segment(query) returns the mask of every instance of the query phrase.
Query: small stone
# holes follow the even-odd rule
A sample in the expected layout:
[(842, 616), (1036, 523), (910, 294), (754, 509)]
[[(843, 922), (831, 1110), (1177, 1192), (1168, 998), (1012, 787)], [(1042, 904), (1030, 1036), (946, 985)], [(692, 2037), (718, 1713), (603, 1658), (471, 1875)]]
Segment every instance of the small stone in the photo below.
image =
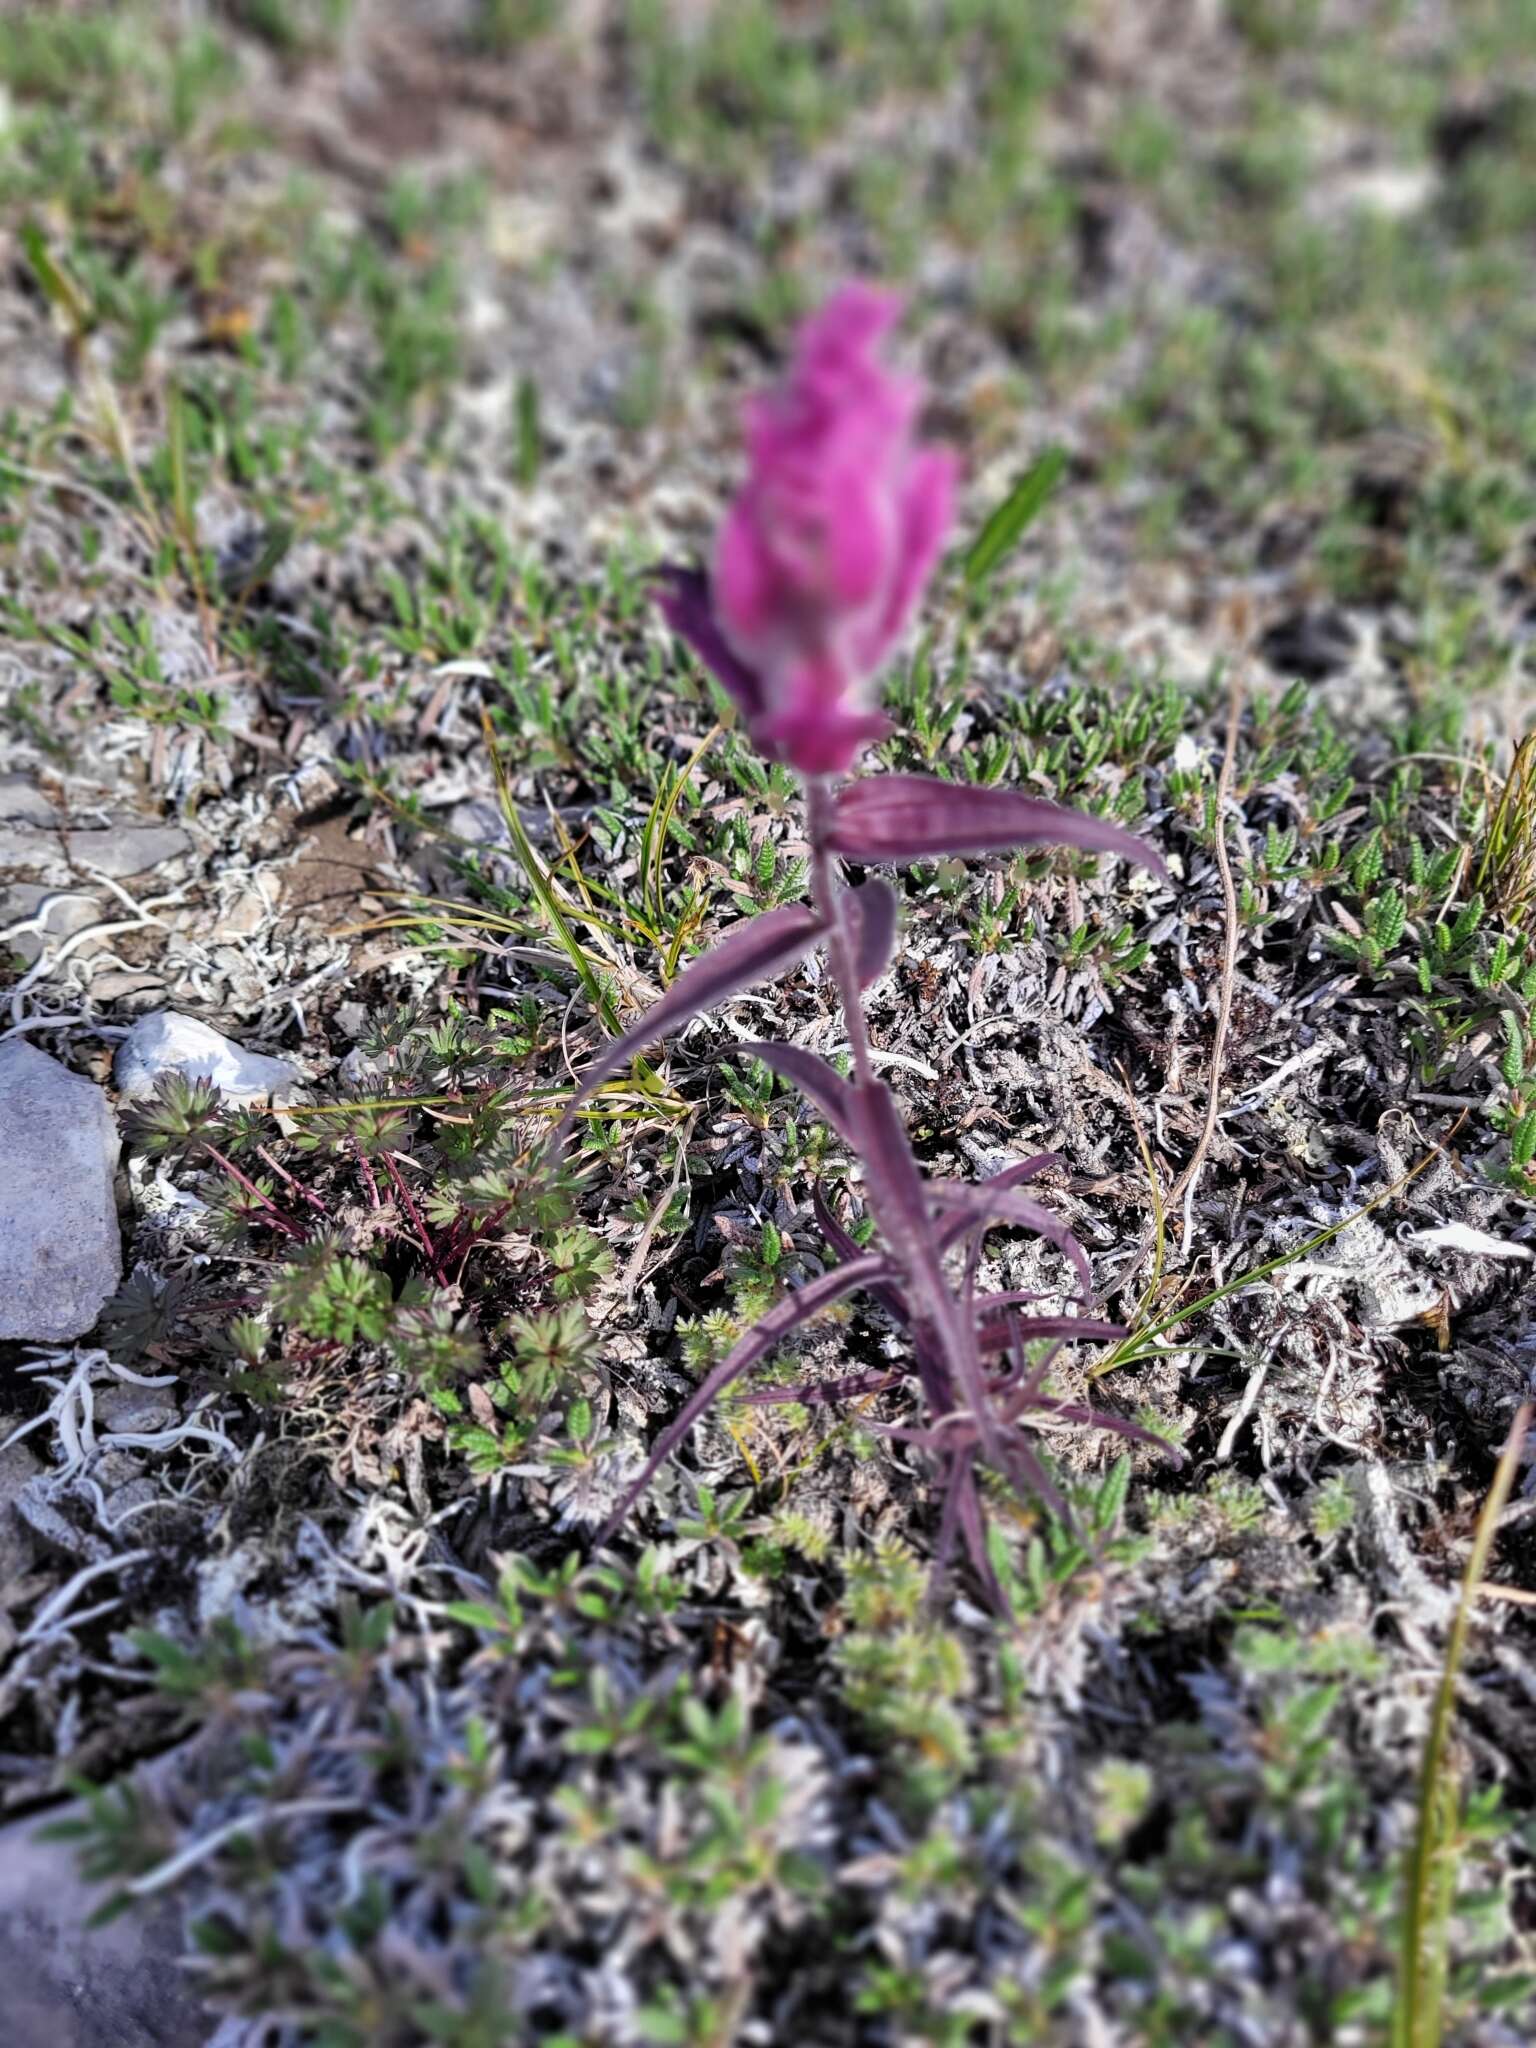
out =
[(46, 828), (56, 826), (59, 822), (56, 808), (28, 777), (8, 773), (0, 776), (0, 820)]
[(74, 831), (65, 834), (68, 855), (77, 868), (96, 871), (113, 879), (124, 879), (162, 865), (191, 850), (189, 834), (177, 827), (149, 825), (121, 825), (98, 830)]
[[(192, 1994), (178, 1961), (184, 1949), (180, 1912), (172, 1902), (123, 1915), (102, 1927), (87, 1924), (108, 1893), (80, 1878), (74, 1842), (38, 1842), (39, 1819), (31, 1815), (0, 1828), (0, 1979), (5, 1985), (3, 2037), (17, 2048), (192, 2048), (201, 2048), (214, 2023)], [(75, 1818), (86, 1810), (74, 1804), (46, 1818)]]
[[(39, 917), (43, 930), (14, 933), (0, 943), (28, 966), (35, 962), (46, 943), (54, 943), (104, 918), (102, 910), (93, 894), (60, 893), (51, 883), (23, 881), (0, 894), (0, 925), (9, 927)], [(62, 884), (68, 877), (62, 861), (54, 881)]]
[(220, 929), (225, 936), (240, 937), (254, 936), (274, 916), (274, 908), (257, 888), (251, 887), (241, 892), (220, 921)]
[(1377, 213), (1391, 219), (1404, 219), (1423, 212), (1436, 195), (1439, 181), (1434, 168), (1418, 165), (1383, 165), (1359, 172), (1344, 181), (1339, 197), (1346, 206)]
[(67, 871), (58, 834), (33, 824), (0, 819), (0, 871), (63, 876)]
[(96, 1394), (94, 1405), (98, 1432), (111, 1435), (122, 1433), (154, 1433), (174, 1426), (179, 1417), (178, 1405), (165, 1389), (144, 1387), (131, 1382), (119, 1382)]
[(381, 1071), (380, 1063), (360, 1047), (354, 1047), (340, 1060), (336, 1071), (339, 1082), (348, 1088), (360, 1089)]
[(6, 1443), (12, 1432), (26, 1417), (0, 1414), (0, 1458), (0, 1589), (29, 1569), (35, 1555), (34, 1543), (16, 1508), (16, 1502), (23, 1488), (42, 1469), (27, 1441)]
[[(473, 798), (456, 803), (446, 819), (447, 831), (472, 847), (499, 848), (510, 847), (512, 843), (506, 820), (498, 805), (489, 799)], [(547, 833), (547, 818), (542, 822)]]
[(90, 985), (92, 1002), (99, 1007), (107, 1004), (120, 1005), (132, 1000), (141, 1008), (147, 999), (165, 993), (166, 985), (163, 977), (148, 969), (109, 969), (103, 973), (92, 973)]
[(311, 817), (326, 809), (341, 791), (342, 785), (322, 761), (312, 759), (301, 763), (278, 787), (273, 796), (273, 809), (293, 819)]
[(109, 1487), (105, 1480), (97, 1480), (103, 1486), (106, 1510), (106, 1521), (115, 1528), (121, 1523), (125, 1515), (139, 1513), (149, 1505), (161, 1502), (165, 1497), (157, 1483), (146, 1476), (137, 1476), (115, 1487)]
[(121, 1279), (121, 1245), (112, 1184), (121, 1141), (104, 1090), (19, 1039), (0, 1046), (0, 1339), (65, 1343), (89, 1330)]
[(114, 1079), (123, 1096), (134, 1097), (152, 1093), (161, 1074), (179, 1073), (188, 1078), (208, 1078), (230, 1102), (245, 1103), (277, 1097), (290, 1092), (298, 1083), (298, 1075), (286, 1061), (249, 1052), (205, 1023), (170, 1010), (157, 1010), (137, 1019), (119, 1046), (114, 1063)]

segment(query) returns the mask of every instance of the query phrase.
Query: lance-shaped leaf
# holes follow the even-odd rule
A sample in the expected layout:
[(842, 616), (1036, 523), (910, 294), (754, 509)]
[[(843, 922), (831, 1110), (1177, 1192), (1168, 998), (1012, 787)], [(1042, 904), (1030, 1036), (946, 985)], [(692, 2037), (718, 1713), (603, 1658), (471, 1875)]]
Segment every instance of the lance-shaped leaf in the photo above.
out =
[(893, 952), (898, 920), (898, 897), (891, 884), (875, 876), (841, 898), (851, 931), (855, 965), (860, 988), (867, 988), (884, 973)]
[(1047, 1299), (1046, 1293), (1040, 1290), (1012, 1290), (1007, 1292), (989, 1293), (977, 1297), (974, 1305), (977, 1310), (997, 1311), (1003, 1308)]
[(805, 1094), (842, 1138), (851, 1145), (857, 1145), (856, 1123), (857, 1107), (856, 1090), (824, 1059), (807, 1049), (775, 1041), (744, 1043), (733, 1049), (734, 1054), (743, 1054), (758, 1059)]
[(849, 1375), (837, 1379), (810, 1383), (787, 1383), (756, 1391), (741, 1397), (748, 1405), (769, 1405), (794, 1403), (808, 1407), (829, 1405), (885, 1391), (900, 1383), (906, 1375), (897, 1369)]
[(1067, 468), (1067, 453), (1059, 446), (1050, 446), (1022, 476), (991, 515), (963, 560), (963, 573), (967, 585), (974, 589), (984, 584), (1039, 513)]
[(1010, 1315), (982, 1318), (977, 1327), (977, 1339), (983, 1353), (1008, 1350), (1017, 1337), (1025, 1342), (1049, 1339), (1072, 1339), (1113, 1342), (1127, 1333), (1123, 1325), (1095, 1319), (1066, 1316), (1045, 1316), (1020, 1318)]
[(703, 571), (669, 564), (657, 572), (653, 583), (654, 599), (670, 626), (716, 677), (748, 724), (763, 714), (767, 695), (760, 677), (732, 651), (715, 618), (708, 576)]
[(931, 1357), (919, 1350), (919, 1366), (932, 1399), (950, 1384), (976, 1421), (983, 1456), (996, 1466), (999, 1447), (997, 1422), (990, 1405), (973, 1320), (950, 1289), (929, 1212), (932, 1189), (919, 1170), (893, 1095), (883, 1083), (873, 1082), (858, 1088), (860, 1136), (869, 1196), (885, 1240), (904, 1281), (909, 1309), (916, 1323), (927, 1325), (934, 1341)]
[[(812, 1202), (819, 1225), (827, 1242), (844, 1262), (862, 1257), (862, 1247), (843, 1227), (831, 1210), (818, 1183), (813, 1187)], [(900, 1326), (907, 1327), (911, 1321), (910, 1309), (899, 1287), (889, 1283), (884, 1283), (869, 1290)]]
[(827, 1241), (838, 1253), (839, 1257), (846, 1260), (860, 1256), (862, 1249), (833, 1213), (818, 1182), (813, 1186), (812, 1201), (818, 1222)]
[(1185, 1461), (1183, 1452), (1155, 1432), (1120, 1416), (1080, 1404), (1036, 1397), (1028, 1402), (1025, 1412), (1031, 1416), (1094, 1428), (1154, 1447), (1182, 1466)]
[[(997, 1191), (1003, 1191), (1023, 1184), (1051, 1166), (1060, 1164), (1060, 1155), (1053, 1153), (1041, 1153), (1017, 1162), (987, 1177), (979, 1186)], [(939, 1228), (939, 1241), (942, 1249), (949, 1250), (977, 1227), (973, 1216), (961, 1214)], [(994, 1300), (991, 1305), (1000, 1305)]]
[(942, 1569), (952, 1551), (957, 1529), (963, 1533), (970, 1560), (986, 1595), (996, 1612), (1007, 1620), (1012, 1618), (1012, 1604), (994, 1565), (976, 1479), (974, 1449), (964, 1449), (950, 1458), (943, 1484), (944, 1505), (936, 1551), (936, 1567)]
[(858, 779), (846, 785), (835, 795), (829, 845), (834, 852), (851, 860), (900, 864), (916, 860), (995, 853), (1032, 845), (1055, 845), (1093, 852), (1111, 852), (1167, 876), (1162, 858), (1150, 845), (1110, 821), (1003, 788), (947, 782), (939, 778), (908, 774), (888, 774)]
[(723, 940), (690, 964), (661, 999), (632, 1028), (603, 1047), (585, 1071), (556, 1128), (555, 1142), (562, 1137), (578, 1107), (610, 1076), (651, 1043), (752, 983), (768, 979), (791, 966), (813, 945), (825, 928), (812, 908), (798, 904), (771, 911), (732, 929)]
[(1068, 1227), (1032, 1198), (992, 1183), (976, 1185), (930, 1180), (926, 1187), (931, 1198), (963, 1217), (968, 1228), (992, 1222), (1005, 1222), (1028, 1229), (1059, 1249), (1072, 1263), (1080, 1279), (1085, 1300), (1092, 1289), (1091, 1271), (1084, 1251)]
[(769, 1310), (706, 1376), (656, 1442), (641, 1474), (630, 1486), (599, 1534), (599, 1544), (607, 1542), (661, 1467), (705, 1410), (739, 1378), (804, 1322), (856, 1290), (887, 1278), (891, 1270), (882, 1255), (868, 1254), (802, 1285)]

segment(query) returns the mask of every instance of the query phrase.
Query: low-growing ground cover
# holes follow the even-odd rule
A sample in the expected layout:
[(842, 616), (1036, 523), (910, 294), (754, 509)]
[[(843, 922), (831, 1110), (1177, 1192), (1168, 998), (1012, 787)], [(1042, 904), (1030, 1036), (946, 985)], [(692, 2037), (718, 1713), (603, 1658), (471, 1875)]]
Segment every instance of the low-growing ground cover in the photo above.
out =
[[(7, 769), (45, 818), (5, 840), (4, 1030), (101, 1079), (134, 1017), (170, 1006), (294, 1065), (303, 1086), (275, 1111), (175, 1083), (124, 1103), (129, 1277), (92, 1334), (0, 1359), (0, 1801), (39, 1822), (86, 1782), (85, 1857), (114, 1903), (181, 1898), (196, 1978), (231, 2042), (1522, 2043), (1532, 2032), (1530, 1500), (1511, 1461), (1475, 1601), (1459, 1592), (1532, 1363), (1529, 1280), (1536, 1113), (1528, 648), (1533, 589), (1532, 26), (1528, 8), (1245, 0), (1211, 8), (935, 0), (353, 7), (276, 0), (223, 7), (10, 7), (0, 13), (0, 706)], [(815, 958), (651, 1051), (584, 1108), (563, 1178), (541, 1169), (549, 1126), (583, 1066), (736, 919), (805, 898), (809, 855), (795, 778), (759, 758), (646, 598), (650, 567), (704, 548), (739, 475), (736, 407), (780, 362), (794, 319), (850, 271), (900, 282), (937, 434), (965, 459), (957, 540), (889, 686), (882, 766), (1013, 788), (1105, 815), (1157, 845), (1170, 878), (1052, 850), (903, 869), (898, 952), (868, 998), (874, 1057), (929, 1171), (968, 1179), (1050, 1149), (1043, 1194), (1089, 1251), (1097, 1310), (1131, 1335), (1062, 1354), (1053, 1385), (1180, 1446), (1184, 1466), (1094, 1431), (1038, 1433), (1073, 1522), (999, 1487), (986, 1500), (1005, 1621), (966, 1572), (931, 1581), (941, 1508), (901, 1393), (827, 1406), (819, 1382), (901, 1361), (901, 1332), (865, 1299), (819, 1322), (700, 1425), (606, 1549), (592, 1540), (666, 1422), (744, 1326), (869, 1228), (849, 1149), (742, 1046), (775, 1036), (844, 1060), (838, 1006)], [(989, 1238), (984, 1287), (1062, 1290), (1056, 1254), (1007, 1231)], [(185, 847), (147, 871), (108, 858), (125, 820), (178, 826)]]

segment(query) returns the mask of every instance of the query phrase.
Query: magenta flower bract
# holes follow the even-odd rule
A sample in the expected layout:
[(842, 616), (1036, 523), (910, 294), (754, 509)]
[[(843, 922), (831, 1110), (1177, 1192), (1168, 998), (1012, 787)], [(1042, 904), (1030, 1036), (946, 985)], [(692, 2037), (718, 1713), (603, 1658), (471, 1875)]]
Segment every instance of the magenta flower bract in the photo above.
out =
[(892, 373), (877, 351), (902, 309), (897, 296), (864, 283), (849, 283), (800, 329), (787, 378), (749, 402), (746, 419), (749, 477), (721, 525), (712, 578), (680, 568), (664, 571), (658, 599), (670, 623), (714, 672), (740, 709), (756, 745), (810, 777), (844, 772), (862, 747), (889, 729), (872, 702), (871, 685), (905, 629), (936, 563), (951, 519), (958, 464), (950, 451), (913, 438), (924, 391), (917, 380)]

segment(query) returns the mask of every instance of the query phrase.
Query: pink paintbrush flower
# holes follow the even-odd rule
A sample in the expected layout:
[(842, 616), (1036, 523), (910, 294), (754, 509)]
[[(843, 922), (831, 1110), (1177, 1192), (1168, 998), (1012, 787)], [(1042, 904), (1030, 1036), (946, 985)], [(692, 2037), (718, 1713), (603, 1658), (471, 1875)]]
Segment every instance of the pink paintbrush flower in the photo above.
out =
[(863, 746), (889, 729), (873, 702), (872, 685), (904, 631), (933, 570), (951, 521), (958, 464), (949, 450), (917, 442), (913, 432), (924, 394), (918, 381), (893, 373), (878, 351), (902, 309), (896, 296), (864, 283), (849, 283), (800, 329), (787, 378), (749, 402), (745, 423), (750, 472), (718, 535), (712, 578), (683, 568), (663, 571), (658, 597), (667, 619), (714, 672), (740, 708), (756, 745), (810, 777), (844, 772)]

